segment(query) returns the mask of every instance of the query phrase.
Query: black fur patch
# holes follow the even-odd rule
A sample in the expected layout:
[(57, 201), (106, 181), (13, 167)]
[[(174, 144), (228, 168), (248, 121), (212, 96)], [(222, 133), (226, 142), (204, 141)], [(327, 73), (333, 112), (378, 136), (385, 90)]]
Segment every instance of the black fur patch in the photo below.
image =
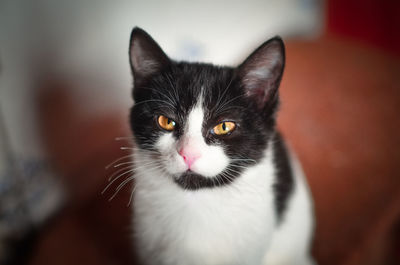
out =
[(273, 139), (273, 145), (274, 161), (277, 171), (275, 185), (274, 183), (275, 203), (276, 210), (279, 220), (281, 221), (289, 200), (294, 188), (294, 179), (287, 150), (284, 142), (278, 131)]
[(211, 178), (207, 178), (195, 173), (189, 171), (181, 175), (179, 178), (175, 179), (175, 182), (180, 186), (185, 189), (192, 190), (194, 190), (202, 188), (209, 188), (221, 186), (229, 184), (232, 180), (227, 179), (220, 176), (218, 176)]

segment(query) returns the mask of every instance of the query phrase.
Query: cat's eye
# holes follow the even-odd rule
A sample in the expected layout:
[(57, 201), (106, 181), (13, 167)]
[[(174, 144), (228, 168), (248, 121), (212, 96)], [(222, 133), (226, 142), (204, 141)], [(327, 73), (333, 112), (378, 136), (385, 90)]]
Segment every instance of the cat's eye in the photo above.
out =
[(157, 120), (160, 127), (168, 131), (170, 131), (174, 130), (175, 126), (176, 126), (176, 122), (169, 118), (165, 116), (161, 115), (159, 115)]
[(226, 121), (220, 123), (213, 128), (213, 133), (217, 135), (225, 135), (232, 132), (234, 130), (236, 126), (234, 122)]

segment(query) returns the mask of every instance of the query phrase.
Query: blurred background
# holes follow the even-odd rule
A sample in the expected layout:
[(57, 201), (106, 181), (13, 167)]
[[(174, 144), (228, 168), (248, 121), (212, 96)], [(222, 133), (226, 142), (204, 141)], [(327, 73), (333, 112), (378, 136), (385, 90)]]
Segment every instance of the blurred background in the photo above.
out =
[(100, 1), (0, 0), (0, 264), (135, 264), (134, 247), (131, 242), (130, 183), (110, 201), (122, 180), (114, 183), (102, 195), (102, 191), (108, 184), (107, 179), (120, 169), (106, 166), (117, 159), (122, 163), (129, 160), (130, 151), (123, 148), (132, 146), (128, 123), (132, 84), (128, 56), (129, 33), (134, 26), (142, 27), (155, 39), (171, 58), (231, 65), (239, 64), (253, 49), (272, 36), (281, 34), (287, 46), (287, 65), (281, 87), (282, 107), (277, 124), (298, 154), (306, 172), (314, 198), (317, 224), (313, 253), (319, 264), (400, 264), (400, 123), (398, 107), (400, 100), (400, 2), (387, 0), (251, 0), (247, 1), (227, 0), (193, 2), (180, 0), (158, 1)]

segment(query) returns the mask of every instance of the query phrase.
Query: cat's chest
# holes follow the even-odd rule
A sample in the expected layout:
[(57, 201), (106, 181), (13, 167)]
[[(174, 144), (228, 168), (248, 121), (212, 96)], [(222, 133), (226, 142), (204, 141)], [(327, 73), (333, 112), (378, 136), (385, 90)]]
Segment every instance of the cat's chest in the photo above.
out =
[[(237, 264), (230, 261), (241, 261), (241, 264), (253, 264), (252, 259), (261, 259), (267, 245), (275, 222), (272, 191), (274, 170), (272, 166), (268, 161), (264, 162), (247, 171), (231, 185), (223, 187), (193, 191), (184, 191), (169, 179), (162, 176), (155, 176), (154, 173), (144, 172), (137, 179), (135, 199), (135, 227), (137, 239), (141, 245), (145, 246), (145, 251), (152, 252), (158, 252), (157, 248), (162, 249), (167, 257), (169, 252), (178, 251), (187, 255), (187, 259), (199, 259), (200, 264)], [(181, 256), (179, 260), (185, 260)]]

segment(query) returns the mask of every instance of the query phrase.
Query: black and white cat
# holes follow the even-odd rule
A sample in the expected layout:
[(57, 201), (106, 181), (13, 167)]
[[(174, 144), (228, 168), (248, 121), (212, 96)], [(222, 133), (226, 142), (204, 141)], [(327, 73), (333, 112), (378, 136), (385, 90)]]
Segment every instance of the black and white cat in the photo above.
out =
[(288, 154), (286, 147), (275, 127), (276, 114), (279, 103), (278, 89), (285, 64), (284, 45), (280, 38), (276, 37), (264, 43), (236, 68), (215, 66), (210, 64), (178, 62), (171, 60), (145, 31), (136, 27), (132, 32), (130, 46), (130, 61), (134, 79), (133, 99), (135, 103), (131, 111), (130, 121), (136, 145), (134, 157), (135, 168), (134, 223), (135, 238), (139, 256), (145, 264), (172, 265), (252, 265), (314, 264), (310, 254), (313, 225), (312, 202), (300, 165), (292, 155)]

